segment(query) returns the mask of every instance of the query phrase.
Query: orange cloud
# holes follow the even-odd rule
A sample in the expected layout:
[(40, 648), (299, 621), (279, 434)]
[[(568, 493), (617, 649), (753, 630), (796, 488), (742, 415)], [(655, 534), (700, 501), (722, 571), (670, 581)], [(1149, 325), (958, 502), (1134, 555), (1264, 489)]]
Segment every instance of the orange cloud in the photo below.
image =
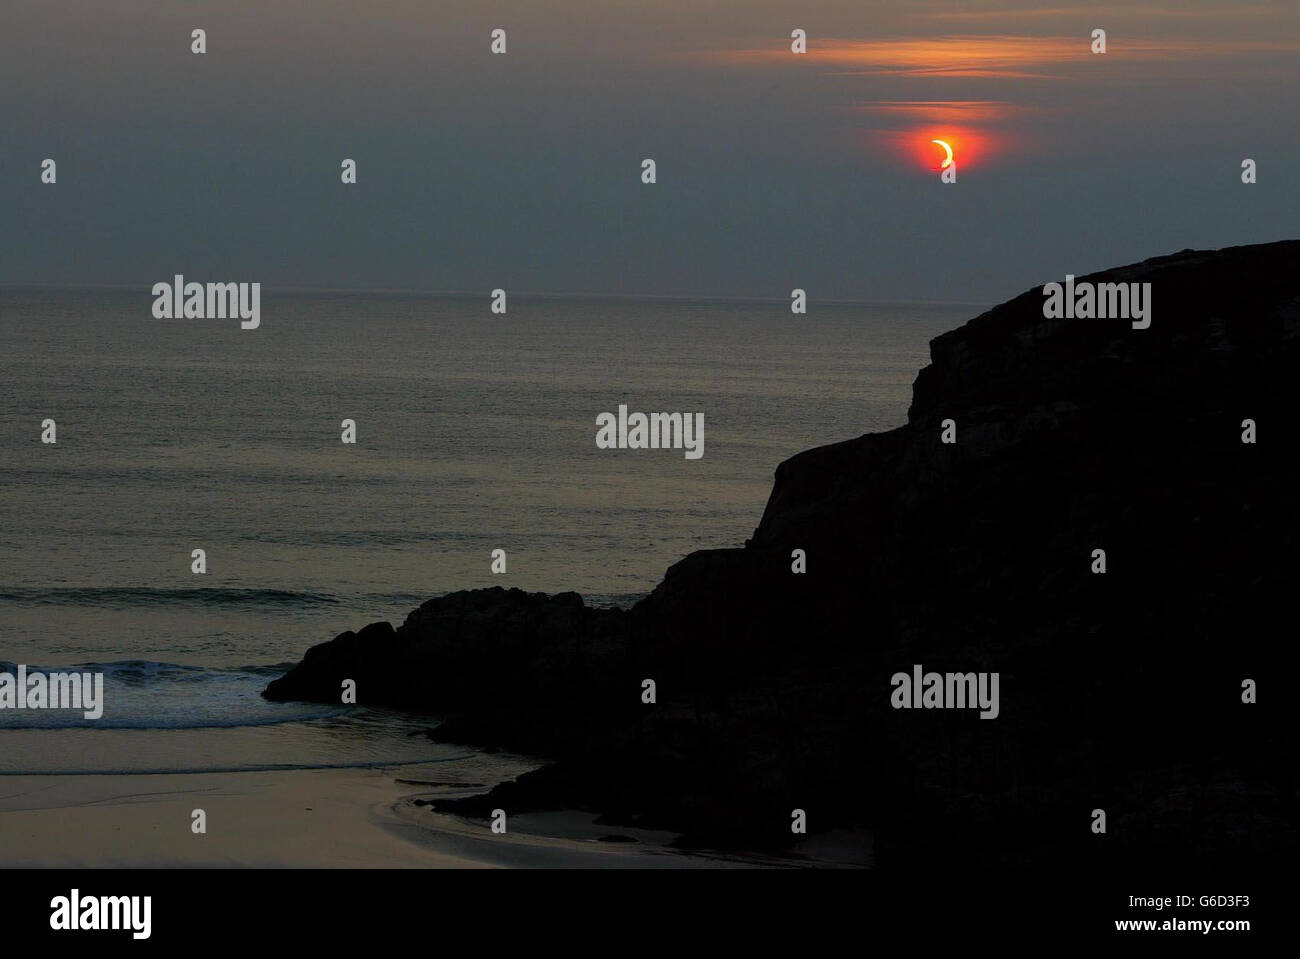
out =
[[(880, 99), (845, 107), (862, 118), (858, 133), (869, 151), (894, 155), (916, 169), (937, 171), (944, 152), (931, 141), (941, 139), (951, 144), (959, 170), (985, 166), (1011, 154), (1023, 156), (1043, 148), (1035, 124), (1016, 121), (1059, 111), (1061, 97), (1027, 96), (1037, 80), (1071, 84), (1087, 81), (1092, 97), (1117, 95), (1116, 91), (1152, 78), (1205, 77), (1208, 61), (1237, 56), (1253, 63), (1254, 76), (1265, 76), (1288, 57), (1270, 57), (1266, 54), (1300, 52), (1300, 42), (1276, 32), (1264, 41), (1223, 38), (1193, 39), (1183, 38), (1141, 39), (1121, 31), (1108, 33), (1106, 55), (1093, 54), (1090, 30), (1067, 36), (1041, 36), (974, 34), (856, 40), (810, 36), (806, 54), (794, 55), (785, 39), (777, 37), (759, 47), (737, 48), (691, 54), (705, 62), (741, 67), (751, 65), (813, 71), (823, 77), (917, 79), (916, 90), (932, 97), (947, 79), (1012, 81), (996, 87), (973, 87), (983, 94), (995, 89), (1001, 99)], [(951, 89), (971, 89), (973, 85), (955, 83)], [(882, 84), (864, 84), (879, 93)], [(885, 84), (894, 92), (900, 84)]]
[[(1092, 59), (1091, 38), (1085, 35), (1047, 37), (972, 35), (866, 40), (810, 39), (807, 53), (796, 58), (836, 69), (831, 72), (843, 75), (915, 77), (1063, 79), (1062, 67)], [(1213, 58), (1248, 52), (1295, 51), (1298, 45), (1288, 42), (1247, 42), (1227, 40), (1143, 40), (1118, 36), (1109, 38), (1107, 57), (1112, 60), (1179, 61)], [(718, 62), (740, 64), (765, 64), (795, 57), (783, 43), (759, 49), (731, 49), (697, 55)]]

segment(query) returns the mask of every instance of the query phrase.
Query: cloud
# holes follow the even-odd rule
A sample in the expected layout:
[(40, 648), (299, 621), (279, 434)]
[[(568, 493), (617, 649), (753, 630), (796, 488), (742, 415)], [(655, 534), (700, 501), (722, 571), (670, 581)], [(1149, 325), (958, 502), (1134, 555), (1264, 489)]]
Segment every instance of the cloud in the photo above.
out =
[(1181, 5), (1136, 6), (1131, 2), (1124, 4), (1097, 3), (1084, 5), (1064, 6), (1012, 5), (982, 10), (938, 10), (920, 13), (921, 20), (973, 23), (1004, 20), (1010, 22), (1031, 20), (1067, 19), (1071, 20), (1086, 19), (1091, 22), (1102, 22), (1099, 18), (1122, 19), (1126, 21), (1153, 21), (1165, 28), (1171, 21), (1198, 22), (1209, 21), (1238, 23), (1245, 19), (1274, 19), (1281, 15), (1281, 4), (1235, 2), (1229, 5), (1195, 6), (1185, 0)]
[(907, 125), (921, 124), (1002, 123), (1018, 115), (1037, 111), (1042, 108), (997, 100), (878, 100), (855, 105), (855, 110), (889, 121), (897, 121)]
[[(1012, 79), (1067, 79), (1070, 67), (1094, 58), (1089, 34), (1071, 36), (955, 35), (864, 40), (809, 39), (808, 52), (799, 58), (831, 69), (833, 74), (859, 76)], [(1145, 40), (1113, 35), (1108, 41), (1108, 61), (1185, 62), (1253, 53), (1294, 52), (1300, 48), (1296, 42), (1278, 41), (1251, 42), (1221, 39), (1187, 39)], [(711, 61), (734, 64), (768, 64), (793, 57), (787, 46), (722, 50), (696, 54)]]

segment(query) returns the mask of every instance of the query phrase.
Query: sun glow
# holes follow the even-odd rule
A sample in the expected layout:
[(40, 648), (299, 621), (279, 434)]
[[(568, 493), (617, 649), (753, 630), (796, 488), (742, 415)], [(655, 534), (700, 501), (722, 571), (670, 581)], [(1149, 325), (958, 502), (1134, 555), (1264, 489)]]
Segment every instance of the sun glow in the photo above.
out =
[(938, 174), (952, 165), (964, 171), (983, 167), (1003, 153), (1026, 150), (1027, 144), (1009, 128), (1014, 121), (1029, 115), (1034, 110), (1001, 101), (923, 100), (897, 100), (864, 102), (856, 108), (864, 118), (866, 145), (873, 152), (886, 151), (907, 166)]
[(989, 131), (967, 127), (921, 128), (906, 130), (901, 129), (874, 131), (873, 139), (908, 165), (938, 174), (951, 165), (962, 171), (979, 168), (1008, 144), (1000, 142), (1006, 138)]

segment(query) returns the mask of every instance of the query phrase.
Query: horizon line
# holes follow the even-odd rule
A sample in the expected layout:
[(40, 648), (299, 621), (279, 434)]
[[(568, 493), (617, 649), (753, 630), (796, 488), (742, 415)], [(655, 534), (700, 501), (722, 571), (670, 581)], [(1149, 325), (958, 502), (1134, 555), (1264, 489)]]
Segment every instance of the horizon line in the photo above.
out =
[[(753, 302), (757, 303), (788, 302), (788, 296), (759, 296), (732, 294), (615, 293), (588, 291), (520, 290), (509, 292), (510, 296), (562, 299), (676, 301), (695, 302)], [(338, 287), (299, 285), (270, 286), (262, 284), (268, 291), (293, 294), (343, 294), (394, 295), (424, 297), (444, 297), (491, 296), (491, 289), (440, 289), (413, 287)], [(893, 297), (889, 298), (839, 297), (814, 298), (810, 296), (808, 301), (837, 305), (915, 305), (987, 307), (987, 300), (930, 299)], [(140, 290), (142, 285), (123, 283), (66, 282), (18, 282), (0, 281), (0, 290), (17, 289), (58, 290)]]

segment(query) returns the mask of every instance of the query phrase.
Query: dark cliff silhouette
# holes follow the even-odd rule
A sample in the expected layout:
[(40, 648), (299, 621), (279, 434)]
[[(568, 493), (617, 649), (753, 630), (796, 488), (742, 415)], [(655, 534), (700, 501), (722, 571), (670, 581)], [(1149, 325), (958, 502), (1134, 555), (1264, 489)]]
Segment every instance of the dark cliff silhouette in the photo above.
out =
[[(382, 622), (315, 647), (264, 695), (337, 702), (343, 678), (356, 679), (362, 701), (426, 710), (445, 717), (436, 738), (545, 755), (554, 763), (474, 799), (440, 804), (468, 815), (566, 805), (599, 811), (607, 822), (675, 828), (687, 843), (756, 848), (790, 844), (791, 809), (805, 809), (812, 833), (844, 825), (870, 828), (881, 866), (1043, 863), (1108, 866), (1160, 861), (1212, 867), (1294, 861), (1296, 850), (1294, 593), (1300, 560), (1300, 240), (1157, 258), (1077, 280), (1152, 283), (1151, 328), (1135, 330), (1128, 320), (1044, 319), (1041, 285), (931, 342), (932, 363), (918, 374), (906, 426), (801, 453), (780, 465), (760, 526), (743, 548), (696, 552), (670, 568), (654, 592), (629, 611), (588, 609), (575, 593), (549, 596), (497, 589), (460, 592), (426, 602), (396, 630)], [(917, 664), (928, 670), (1000, 672), (1000, 716), (982, 721), (974, 709), (892, 709), (890, 677)], [(657, 681), (658, 704), (641, 703), (642, 679)], [(1106, 810), (1107, 834), (1093, 835), (1091, 811)], [(807, 573), (791, 573), (791, 550), (806, 551)], [(942, 420), (955, 420), (957, 443), (940, 443)], [(1242, 703), (1243, 680), (1258, 683), (1258, 704)], [(1106, 550), (1107, 573), (1092, 573), (1092, 550)], [(1242, 443), (1243, 419), (1257, 423), (1258, 442)]]

